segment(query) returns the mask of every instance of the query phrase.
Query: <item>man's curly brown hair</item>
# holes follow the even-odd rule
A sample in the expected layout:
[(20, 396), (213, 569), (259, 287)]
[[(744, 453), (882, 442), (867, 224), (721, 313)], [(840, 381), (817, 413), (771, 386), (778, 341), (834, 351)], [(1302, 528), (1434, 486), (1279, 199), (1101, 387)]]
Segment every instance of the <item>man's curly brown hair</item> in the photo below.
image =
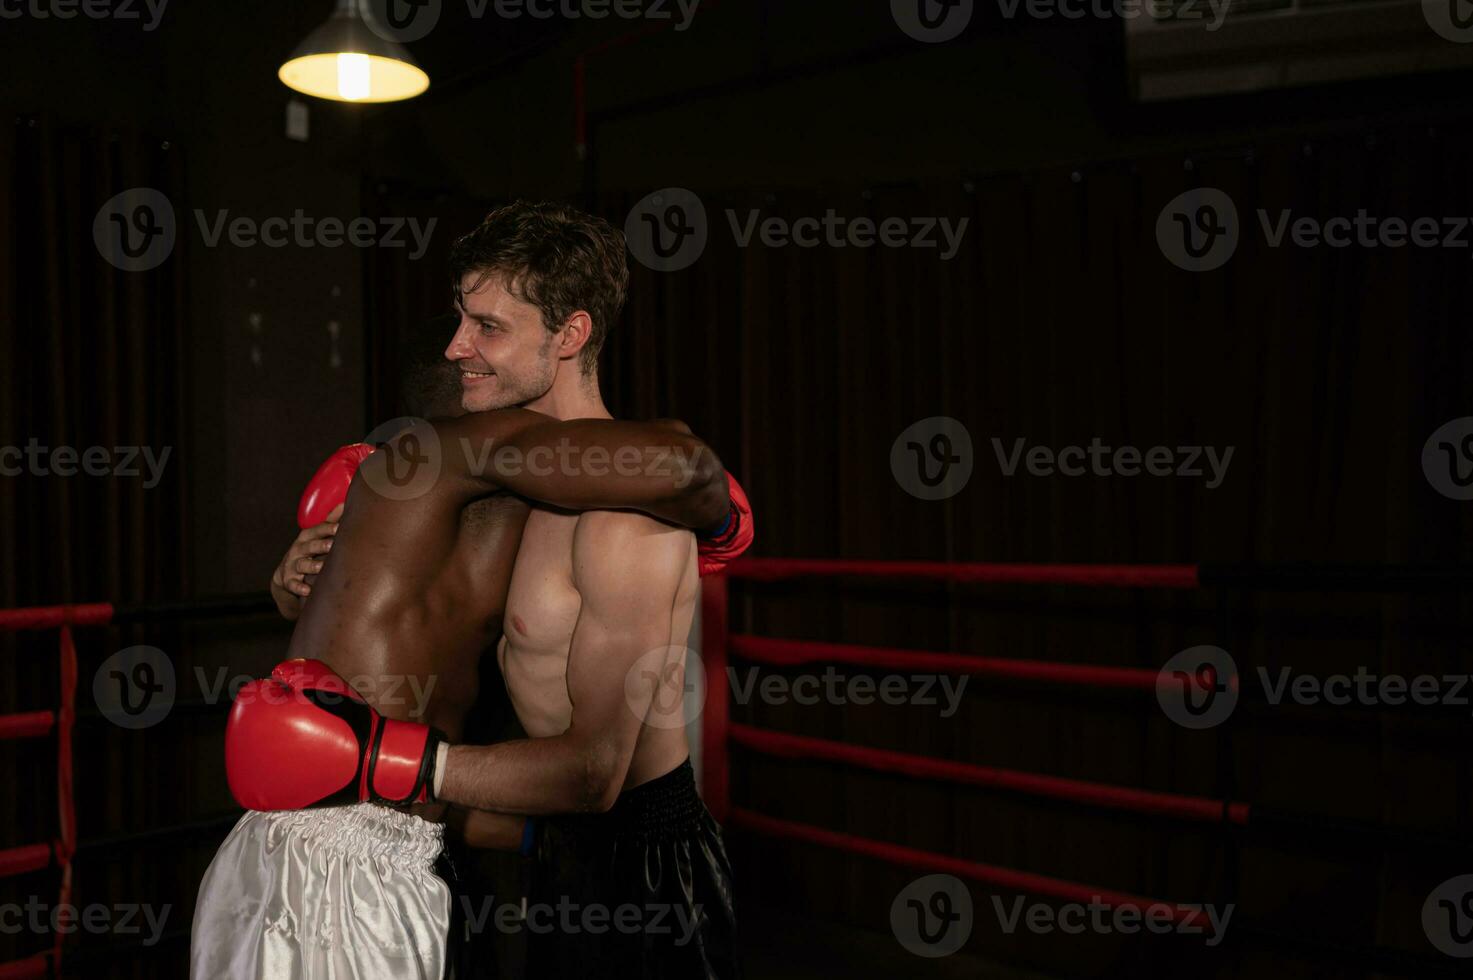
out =
[(476, 229), (453, 242), (449, 262), (456, 305), (463, 303), (462, 283), (468, 274), (475, 274), (470, 291), (478, 290), (491, 275), (504, 275), (508, 290), (518, 298), (539, 308), (548, 331), (556, 333), (573, 313), (583, 309), (592, 317), (591, 334), (579, 357), (583, 374), (594, 374), (607, 333), (620, 316), (625, 302), (629, 276), (624, 235), (607, 221), (562, 204), (518, 201), (492, 210)]

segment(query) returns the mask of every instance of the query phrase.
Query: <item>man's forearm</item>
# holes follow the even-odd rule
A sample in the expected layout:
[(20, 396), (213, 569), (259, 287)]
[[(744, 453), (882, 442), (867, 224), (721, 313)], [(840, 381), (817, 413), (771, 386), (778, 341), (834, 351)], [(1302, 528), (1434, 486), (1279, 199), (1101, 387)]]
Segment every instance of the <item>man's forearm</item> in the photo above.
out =
[(520, 851), (525, 843), (528, 817), (490, 811), (453, 807), (447, 817), (447, 821), (467, 846), (477, 849), (490, 849), (508, 851)]
[(458, 745), (447, 748), (443, 778), (435, 797), (456, 805), (511, 814), (534, 815), (600, 811), (610, 800), (612, 777), (603, 766), (596, 765), (590, 752), (579, 742), (565, 735), (547, 738), (518, 740), (483, 746)]
[(701, 530), (717, 525), (727, 516), (729, 501), (725, 470), (715, 452), (701, 441), (668, 425), (608, 420), (575, 420), (530, 427), (503, 444), (515, 451), (492, 457), (498, 481), (513, 492), (559, 507), (576, 510), (638, 510), (669, 523)]

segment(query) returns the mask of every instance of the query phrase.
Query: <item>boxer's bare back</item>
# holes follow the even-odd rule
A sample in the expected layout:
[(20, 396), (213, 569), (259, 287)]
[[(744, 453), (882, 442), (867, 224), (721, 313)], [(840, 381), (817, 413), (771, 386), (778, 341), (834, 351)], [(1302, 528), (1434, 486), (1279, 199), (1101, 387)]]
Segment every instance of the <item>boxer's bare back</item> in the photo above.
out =
[[(458, 741), (467, 715), (479, 692), (479, 658), (501, 633), (508, 586), (529, 507), (522, 499), (505, 491), (465, 503), (441, 487), (413, 500), (394, 500), (354, 486), (331, 553), (313, 587), (291, 640), (289, 656), (321, 659), (350, 682), (361, 695), (386, 717), (422, 721)], [(444, 806), (422, 804), (413, 810), (428, 819), (440, 819)]]

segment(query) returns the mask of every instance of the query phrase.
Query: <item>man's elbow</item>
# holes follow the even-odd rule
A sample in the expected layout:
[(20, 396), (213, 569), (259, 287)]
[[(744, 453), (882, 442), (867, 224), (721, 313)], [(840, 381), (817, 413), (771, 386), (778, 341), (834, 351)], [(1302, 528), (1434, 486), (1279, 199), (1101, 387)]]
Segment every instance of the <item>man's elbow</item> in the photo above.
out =
[(623, 760), (620, 753), (594, 750), (587, 755), (583, 775), (579, 788), (578, 811), (586, 813), (606, 813), (612, 808), (620, 795), (627, 770), (627, 760)]
[(586, 797), (582, 807), (583, 812), (593, 814), (602, 814), (607, 813), (613, 808), (620, 794), (617, 786), (611, 783), (600, 790)]
[(695, 452), (688, 466), (688, 479), (684, 488), (690, 503), (693, 527), (702, 530), (720, 525), (728, 515), (730, 504), (729, 489), (726, 471), (720, 460), (710, 448), (703, 446)]

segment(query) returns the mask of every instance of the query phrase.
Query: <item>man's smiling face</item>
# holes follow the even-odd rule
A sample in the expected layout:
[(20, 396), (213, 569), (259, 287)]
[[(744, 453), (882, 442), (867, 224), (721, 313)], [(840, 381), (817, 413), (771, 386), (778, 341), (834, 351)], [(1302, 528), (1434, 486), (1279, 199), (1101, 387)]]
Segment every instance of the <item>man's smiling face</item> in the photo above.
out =
[(445, 354), (461, 371), (462, 407), (470, 413), (523, 405), (544, 395), (552, 385), (558, 366), (555, 345), (557, 335), (545, 326), (540, 309), (510, 292), (505, 275), (469, 273), (462, 280), (462, 301), (459, 326)]

